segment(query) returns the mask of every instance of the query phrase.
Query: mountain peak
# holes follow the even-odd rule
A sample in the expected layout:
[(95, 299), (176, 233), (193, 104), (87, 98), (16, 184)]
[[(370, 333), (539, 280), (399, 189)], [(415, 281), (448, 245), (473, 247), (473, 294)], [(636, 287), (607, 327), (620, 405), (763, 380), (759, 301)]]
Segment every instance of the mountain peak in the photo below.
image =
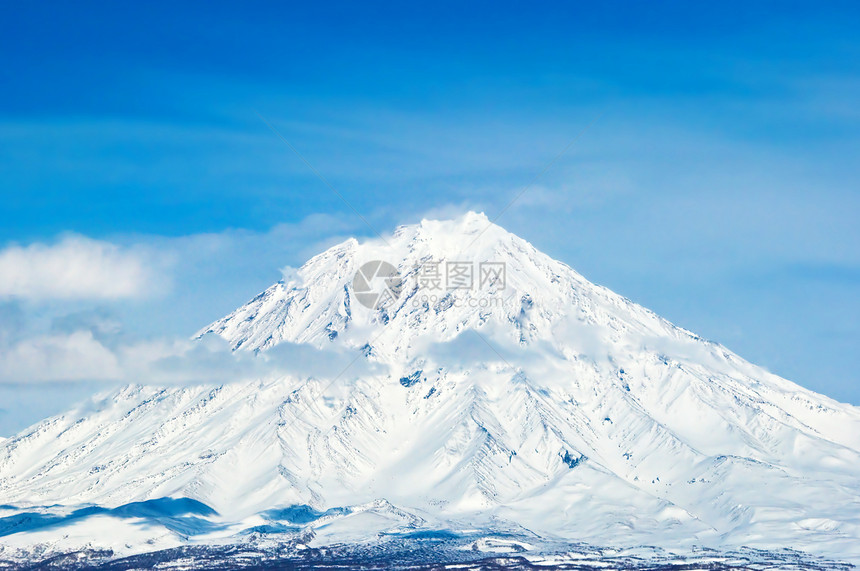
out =
[[(337, 340), (360, 347), (367, 343), (368, 331), (384, 327), (392, 332), (381, 337), (392, 336), (390, 353), (396, 353), (418, 335), (431, 334), (437, 340), (450, 340), (464, 330), (492, 323), (506, 327), (511, 337), (522, 343), (550, 334), (551, 312), (578, 306), (583, 295), (594, 300), (581, 306), (589, 311), (597, 304), (603, 305), (608, 292), (587, 282), (569, 267), (542, 254), (524, 240), (491, 223), (484, 213), (469, 212), (452, 220), (427, 220), (399, 227), (388, 240), (345, 241), (312, 258), (298, 271), (303, 283), (277, 283), (242, 307), (198, 333), (214, 332), (228, 339), (237, 348), (256, 350), (267, 349), (283, 341), (319, 344)], [(347, 335), (354, 329), (360, 329), (364, 337)], [(530, 320), (532, 312), (538, 320)]]
[[(347, 241), (316, 256), (300, 269), (301, 279), (276, 284), (206, 330), (224, 336), (237, 350), (265, 350), (285, 341), (335, 347), (374, 364), (313, 377), (297, 371), (213, 387), (135, 388), (49, 421), (0, 444), (0, 475), (6, 504), (120, 505), (172, 495), (191, 498), (216, 511), (226, 533), (253, 534), (296, 529), (272, 516), (295, 508), (320, 514), (320, 535), (350, 542), (359, 528), (372, 536), (439, 533), (436, 522), (456, 532), (506, 521), (536, 537), (558, 537), (607, 545), (622, 541), (638, 545), (690, 543), (850, 551), (859, 557), (860, 410), (807, 391), (675, 326), (630, 301), (588, 281), (567, 266), (539, 252), (526, 242), (470, 212), (460, 218), (401, 227), (389, 240)], [(393, 522), (349, 518), (370, 503), (405, 515)], [(216, 530), (204, 521), (191, 535)], [(39, 520), (26, 511), (17, 522)]]
[(481, 255), (480, 248), (493, 245), (498, 242), (517, 238), (494, 223), (482, 212), (467, 211), (464, 215), (449, 219), (423, 219), (417, 224), (400, 225), (394, 233), (392, 246), (396, 248), (406, 246), (408, 242), (431, 244), (435, 255), (453, 257), (463, 255), (467, 257)]
[(492, 223), (484, 212), (468, 211), (461, 216), (454, 218), (445, 220), (435, 219), (423, 219), (418, 226), (423, 230), (435, 233), (448, 231), (460, 234), (474, 234), (486, 231), (491, 228), (500, 228)]
[(444, 223), (459, 226), (478, 226), (485, 227), (491, 224), (489, 219), (484, 212), (478, 212), (470, 210), (457, 217), (446, 219), (433, 219), (423, 218), (419, 225), (422, 226)]

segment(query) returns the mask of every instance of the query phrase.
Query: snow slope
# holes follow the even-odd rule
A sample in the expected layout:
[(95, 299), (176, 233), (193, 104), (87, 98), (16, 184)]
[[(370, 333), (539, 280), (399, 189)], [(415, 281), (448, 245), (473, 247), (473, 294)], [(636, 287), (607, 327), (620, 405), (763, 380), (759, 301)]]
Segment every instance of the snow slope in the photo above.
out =
[[(336, 377), (277, 376), (222, 385), (169, 388), (133, 386), (46, 421), (0, 444), (0, 539), (18, 549), (41, 543), (60, 549), (83, 543), (89, 532), (64, 538), (20, 514), (54, 514), (61, 528), (118, 517), (145, 522), (140, 502), (188, 497), (211, 511), (158, 512), (159, 524), (88, 542), (130, 553), (192, 542), (234, 541), (248, 533), (312, 533), (308, 542), (357, 542), (405, 529), (519, 529), (542, 537), (604, 545), (627, 545), (795, 548), (840, 559), (860, 560), (860, 411), (786, 381), (602, 288), (476, 213), (461, 218), (402, 227), (384, 240), (349, 240), (309, 260), (294, 283), (278, 283), (226, 317), (199, 332), (224, 336), (237, 351), (265, 351), (281, 343), (302, 343), (350, 354), (377, 367), (375, 375), (349, 368)], [(485, 284), (469, 289), (435, 291), (422, 283), (421, 272), (444, 261), (505, 263), (506, 280)], [(379, 309), (365, 308), (351, 287), (357, 269), (375, 259), (395, 265), (404, 281), (399, 298)], [(303, 521), (271, 515), (279, 510), (310, 510), (319, 517)], [(120, 511), (71, 518), (75, 508), (92, 505)]]

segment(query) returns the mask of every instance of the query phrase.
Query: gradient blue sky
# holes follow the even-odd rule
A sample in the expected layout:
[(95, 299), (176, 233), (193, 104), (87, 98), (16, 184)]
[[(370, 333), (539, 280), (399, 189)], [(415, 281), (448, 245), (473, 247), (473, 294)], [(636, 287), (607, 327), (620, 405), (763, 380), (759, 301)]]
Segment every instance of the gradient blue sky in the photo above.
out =
[[(596, 281), (792, 380), (840, 400), (860, 404), (860, 63), (860, 5), (853, 2), (745, 2), (463, 3), (243, 3), (241, 9), (224, 3), (146, 2), (19, 3), (4, 6), (0, 20), (0, 221), (0, 246), (56, 245), (69, 233), (144, 252), (161, 276), (157, 293), (129, 298), (76, 300), (0, 298), (0, 331), (11, 337), (86, 329), (121, 339), (189, 335), (281, 277), (279, 272), (345, 236), (371, 233), (264, 125), (255, 112), (267, 117), (381, 232), (428, 215), (448, 216), (473, 208), (494, 217), (579, 131), (599, 116), (590, 130), (497, 222)], [(0, 435), (18, 429), (100, 385), (91, 381), (51, 382), (51, 401), (41, 385), (17, 377), (0, 385)]]

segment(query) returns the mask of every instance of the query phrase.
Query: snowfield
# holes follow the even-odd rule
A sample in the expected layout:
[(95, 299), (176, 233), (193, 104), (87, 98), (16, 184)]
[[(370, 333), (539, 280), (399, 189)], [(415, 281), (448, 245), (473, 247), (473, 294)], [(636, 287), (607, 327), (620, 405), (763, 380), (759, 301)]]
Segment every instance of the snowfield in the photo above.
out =
[[(273, 375), (214, 386), (128, 386), (0, 442), (0, 559), (18, 563), (56, 558), (59, 565), (107, 565), (122, 557), (147, 567), (156, 551), (175, 564), (233, 558), (236, 566), (271, 561), (342, 561), (347, 566), (379, 561), (471, 562), (508, 557), (512, 566), (526, 563), (634, 568), (679, 562), (701, 565), (843, 568), (826, 560), (860, 562), (860, 410), (797, 386), (597, 285), (476, 213), (458, 219), (405, 226), (383, 240), (347, 241), (307, 261), (296, 281), (278, 283), (198, 334), (223, 336), (237, 352), (257, 352), (261, 360), (277, 344), (305, 344), (318, 348), (321, 361), (332, 352), (349, 355), (353, 364), (338, 375)], [(394, 264), (403, 280), (399, 298), (377, 310), (358, 303), (351, 285), (358, 268), (374, 259)], [(429, 291), (424, 268), (448, 261), (505, 264), (505, 281), (491, 280), (468, 289)]]

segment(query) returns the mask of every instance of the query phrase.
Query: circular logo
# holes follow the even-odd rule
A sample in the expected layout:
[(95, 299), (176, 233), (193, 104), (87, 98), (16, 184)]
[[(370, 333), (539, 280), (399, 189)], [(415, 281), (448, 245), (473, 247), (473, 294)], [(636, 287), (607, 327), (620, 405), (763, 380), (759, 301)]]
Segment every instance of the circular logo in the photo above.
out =
[(355, 274), (352, 285), (356, 299), (362, 305), (371, 309), (379, 309), (393, 302), (399, 297), (403, 285), (401, 277), (395, 266), (387, 262), (376, 260), (363, 264)]

